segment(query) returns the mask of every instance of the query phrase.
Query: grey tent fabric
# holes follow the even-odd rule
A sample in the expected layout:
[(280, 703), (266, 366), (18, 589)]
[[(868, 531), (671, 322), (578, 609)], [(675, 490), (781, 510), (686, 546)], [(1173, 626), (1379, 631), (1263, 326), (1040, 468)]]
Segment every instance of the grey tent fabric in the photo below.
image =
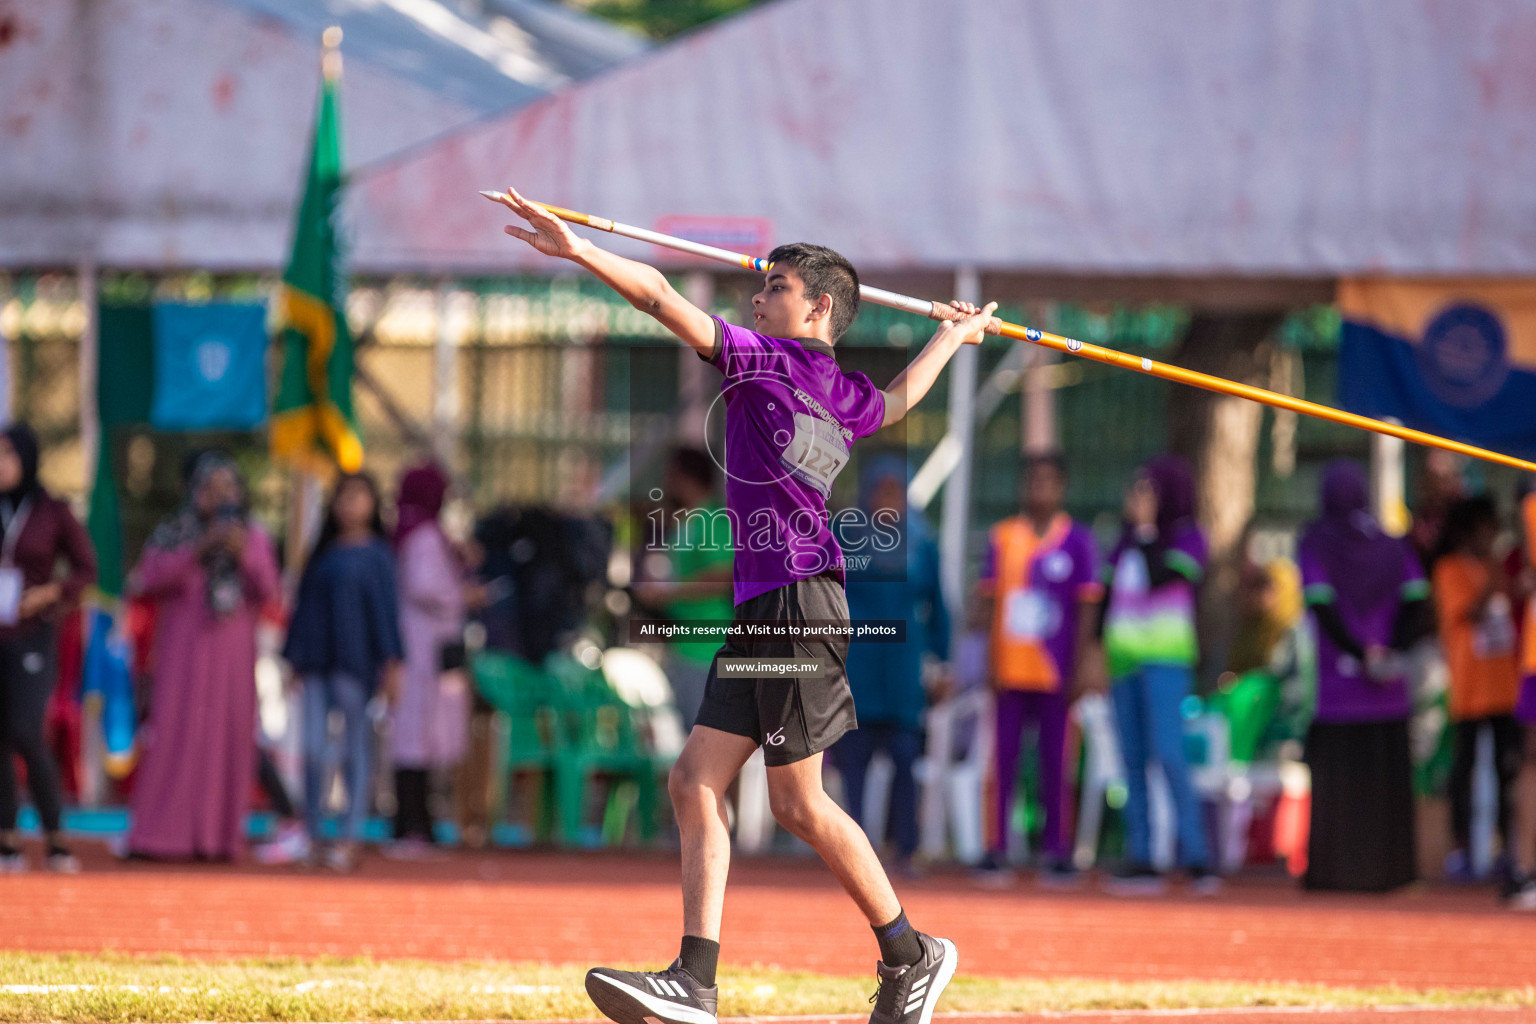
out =
[(319, 34), (331, 23), (343, 27), (342, 123), (348, 167), (363, 167), (499, 111), (529, 102), (644, 51), (644, 41), (584, 15), (534, 0), (493, 0), (472, 15), (448, 0), (36, 0), (9, 9), (10, 29), (0, 61), (0, 267), (71, 266), (87, 260), (109, 267), (256, 269), (279, 267), (285, 259), (319, 90)]
[[(373, 168), (348, 201), (360, 265), (407, 261), (420, 270), (534, 270), (546, 264), (525, 247), (505, 244), (501, 218), (474, 191), (515, 181), (527, 195), (650, 228), (684, 216), (767, 219), (772, 241), (812, 239), (838, 247), (864, 268), (938, 268), (969, 264), (985, 270), (1143, 275), (1531, 274), (1536, 266), (1536, 5), (1524, 0), (1380, 2), (1368, 0), (781, 0), (758, 7), (596, 78)], [(630, 246), (625, 251), (674, 265), (675, 256)]]

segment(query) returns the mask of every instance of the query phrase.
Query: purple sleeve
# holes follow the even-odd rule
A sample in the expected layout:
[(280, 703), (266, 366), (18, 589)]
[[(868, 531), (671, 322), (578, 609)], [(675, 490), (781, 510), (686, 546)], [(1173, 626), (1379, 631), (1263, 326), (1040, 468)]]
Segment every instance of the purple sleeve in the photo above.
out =
[(885, 395), (865, 373), (855, 371), (844, 374), (853, 394), (848, 425), (857, 439), (876, 433), (884, 424), (885, 408)]
[(717, 317), (718, 333), (716, 349), (709, 361), (718, 367), (728, 380), (737, 380), (753, 374), (767, 366), (773, 354), (769, 339), (749, 330), (725, 322)]
[(977, 581), (984, 583), (991, 583), (995, 581), (996, 571), (996, 548), (997, 544), (995, 539), (989, 538), (983, 557)]
[(1074, 584), (1079, 588), (1100, 583), (1102, 571), (1097, 543), (1090, 530), (1080, 524), (1075, 530), (1077, 537), (1076, 551), (1073, 558), (1075, 569)]
[(1320, 561), (1311, 547), (1304, 540), (1298, 547), (1297, 559), (1303, 587), (1319, 584), (1325, 584), (1329, 582)]
[(1400, 546), (1403, 564), (1403, 580), (1405, 585), (1417, 583), (1427, 583), (1427, 579), (1424, 573), (1422, 563), (1416, 552), (1410, 544), (1405, 541)]
[(1174, 543), (1170, 546), (1170, 550), (1179, 552), (1187, 556), (1204, 569), (1208, 560), (1208, 547), (1206, 539), (1203, 533), (1198, 527), (1190, 526), (1180, 532)]

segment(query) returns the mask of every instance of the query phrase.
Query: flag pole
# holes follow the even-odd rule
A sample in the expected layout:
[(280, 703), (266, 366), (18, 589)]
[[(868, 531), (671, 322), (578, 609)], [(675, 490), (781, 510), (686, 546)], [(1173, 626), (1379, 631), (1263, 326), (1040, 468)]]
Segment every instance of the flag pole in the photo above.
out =
[[(286, 568), (286, 586), (290, 598), (295, 596), (311, 540), (318, 527), (318, 518), (315, 512), (321, 501), (321, 482), (310, 459), (297, 459), (290, 465), (288, 507), (286, 511), (284, 563)], [(339, 82), (342, 70), (341, 47), (343, 32), (339, 26), (331, 25), (322, 32), (321, 70), (324, 83)]]
[[(994, 318), (994, 326), (987, 332), (1027, 342), (1073, 356), (1226, 395), (1243, 398), (1277, 408), (1535, 473), (1536, 463), (1396, 424), (1349, 412), (1260, 388)], [(568, 222), (758, 272), (766, 271), (770, 265), (766, 260), (540, 202), (551, 213)], [(940, 321), (957, 319), (964, 316), (947, 303), (919, 299), (862, 284), (860, 299)], [(500, 204), (506, 200), (502, 193), (483, 190), (480, 194)]]

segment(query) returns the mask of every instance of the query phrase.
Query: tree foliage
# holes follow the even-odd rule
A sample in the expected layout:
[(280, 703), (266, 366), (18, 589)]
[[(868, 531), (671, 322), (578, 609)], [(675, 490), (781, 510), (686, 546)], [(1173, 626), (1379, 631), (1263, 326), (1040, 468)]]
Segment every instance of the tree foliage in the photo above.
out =
[(658, 40), (664, 40), (749, 7), (760, 0), (596, 0), (583, 4), (576, 0), (573, 5), (586, 7), (589, 12), (635, 29)]

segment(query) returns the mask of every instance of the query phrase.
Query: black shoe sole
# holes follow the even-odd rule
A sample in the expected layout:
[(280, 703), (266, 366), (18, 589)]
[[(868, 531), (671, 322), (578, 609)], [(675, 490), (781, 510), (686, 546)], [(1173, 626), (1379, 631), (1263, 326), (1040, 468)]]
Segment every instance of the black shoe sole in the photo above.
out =
[(618, 1024), (718, 1024), (716, 1015), (699, 1008), (685, 1006), (662, 999), (594, 969), (587, 973), (585, 983), (587, 993), (594, 1004), (606, 1017)]

